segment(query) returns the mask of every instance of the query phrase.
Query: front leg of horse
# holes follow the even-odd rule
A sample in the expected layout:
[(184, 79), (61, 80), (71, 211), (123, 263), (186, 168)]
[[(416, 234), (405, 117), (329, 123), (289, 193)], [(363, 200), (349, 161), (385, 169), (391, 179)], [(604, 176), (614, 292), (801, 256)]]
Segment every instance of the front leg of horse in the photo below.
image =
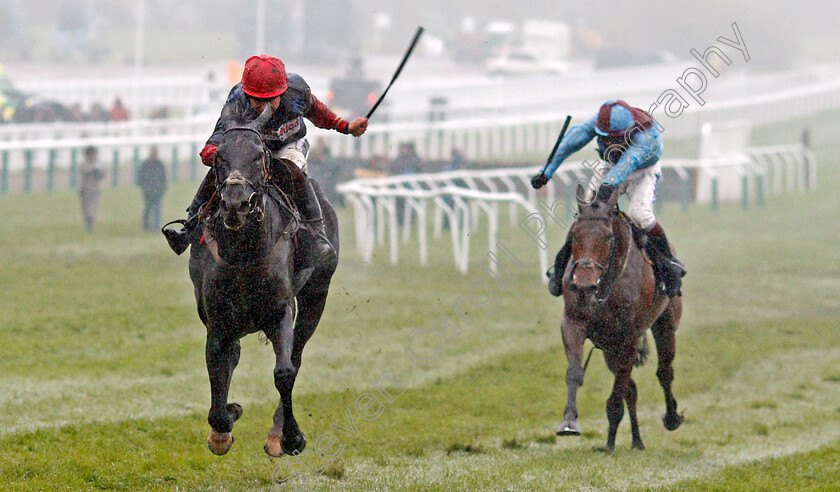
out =
[(208, 416), (208, 422), (211, 427), (207, 442), (210, 449), (215, 455), (225, 455), (230, 449), (234, 440), (231, 432), (233, 424), (242, 414), (242, 407), (235, 403), (227, 403), (229, 388), (233, 371), (238, 363), (240, 354), (240, 345), (237, 339), (222, 339), (208, 334), (206, 345), (206, 360), (211, 388), (211, 406)]
[[(633, 349), (629, 348), (620, 352), (613, 353), (604, 351), (604, 357), (608, 367), (614, 375), (614, 384), (611, 394), (606, 403), (606, 411), (609, 423), (609, 427), (606, 451), (610, 453), (614, 452), (617, 430), (624, 414), (624, 401), (630, 390), (631, 374), (635, 353)], [(636, 445), (634, 435), (634, 446)], [(638, 428), (634, 431), (638, 433)], [(632, 412), (635, 413), (635, 407)]]
[(556, 434), (560, 436), (576, 436), (581, 434), (581, 430), (577, 420), (578, 414), (576, 406), (576, 394), (579, 388), (583, 384), (584, 370), (582, 363), (583, 345), (585, 338), (585, 328), (581, 325), (570, 321), (564, 318), (561, 326), (567, 362), (567, 369), (565, 377), (567, 388), (567, 403), (564, 410), (564, 421), (556, 428)]
[(292, 352), (294, 345), (294, 310), (289, 302), (284, 308), (278, 328), (265, 330), (267, 336), (273, 345), (276, 358), (274, 373), (275, 386), (280, 394), (280, 401), (274, 413), (273, 425), (269, 432), (264, 448), (265, 452), (272, 456), (281, 456), (285, 454), (296, 454), (302, 452), (306, 444), (305, 438), (294, 417), (292, 407), (292, 392), (299, 364), (295, 365), (292, 361)]
[(669, 306), (651, 328), (657, 348), (658, 360), (657, 376), (664, 393), (666, 405), (666, 412), (662, 417), (663, 424), (668, 431), (676, 430), (682, 423), (685, 417), (677, 412), (677, 402), (672, 392), (672, 385), (674, 374), (672, 365), (675, 355), (675, 332), (681, 309), (677, 311), (673, 306)]

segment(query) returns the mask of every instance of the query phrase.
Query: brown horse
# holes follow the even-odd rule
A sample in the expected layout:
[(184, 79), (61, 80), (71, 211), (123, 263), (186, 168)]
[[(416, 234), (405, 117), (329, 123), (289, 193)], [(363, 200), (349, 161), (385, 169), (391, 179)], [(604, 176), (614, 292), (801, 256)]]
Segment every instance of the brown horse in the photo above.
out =
[(656, 344), (658, 359), (657, 376), (665, 394), (666, 412), (662, 417), (665, 429), (676, 430), (684, 419), (677, 411), (677, 404), (671, 390), (673, 375), (672, 362), (675, 355), (675, 333), (681, 318), (682, 306), (681, 297), (668, 298), (657, 288), (653, 270), (635, 243), (630, 224), (615, 212), (616, 192), (607, 202), (596, 199), (584, 206), (583, 189), (579, 186), (577, 190), (579, 213), (569, 232), (572, 238), (572, 259), (563, 275), (564, 311), (561, 330), (568, 366), (565, 379), (568, 391), (567, 404), (564, 411), (564, 420), (557, 429), (557, 435), (579, 435), (581, 431), (577, 421), (576, 392), (583, 383), (584, 369), (582, 362), (584, 340), (588, 338), (603, 351), (605, 362), (614, 376), (614, 385), (606, 406), (609, 428), (607, 451), (614, 451), (616, 432), (623, 415), (626, 402), (630, 419), (634, 449), (644, 449), (639, 430), (636, 413), (637, 387), (631, 376), (634, 364), (644, 356), (640, 348), (646, 329), (651, 328)]

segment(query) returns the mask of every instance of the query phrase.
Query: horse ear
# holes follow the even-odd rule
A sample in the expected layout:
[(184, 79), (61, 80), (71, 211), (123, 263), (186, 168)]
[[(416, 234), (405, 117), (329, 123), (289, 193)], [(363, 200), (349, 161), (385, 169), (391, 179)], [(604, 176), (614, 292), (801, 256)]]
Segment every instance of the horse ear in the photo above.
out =
[(273, 111), (270, 104), (266, 104), (266, 106), (261, 114), (253, 121), (245, 127), (255, 130), (259, 132), (262, 128), (269, 120), (273, 114)]
[(227, 129), (233, 128), (239, 126), (239, 123), (236, 119), (231, 105), (226, 104), (223, 108), (219, 119), (223, 124), (224, 128)]
[(576, 200), (578, 207), (578, 211), (581, 212), (582, 206), (587, 204), (586, 199), (584, 188), (581, 184), (578, 184), (576, 188)]
[(620, 193), (616, 190), (618, 189), (614, 190), (607, 202), (607, 209), (610, 210), (614, 208), (619, 198)]

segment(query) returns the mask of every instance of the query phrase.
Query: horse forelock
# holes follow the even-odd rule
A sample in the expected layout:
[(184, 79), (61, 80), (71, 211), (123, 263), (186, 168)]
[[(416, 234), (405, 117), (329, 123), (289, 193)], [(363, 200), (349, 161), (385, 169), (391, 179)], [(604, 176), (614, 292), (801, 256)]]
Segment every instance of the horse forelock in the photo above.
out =
[(604, 202), (595, 201), (588, 205), (580, 208), (579, 218), (588, 220), (597, 219), (609, 220), (610, 216), (610, 210)]

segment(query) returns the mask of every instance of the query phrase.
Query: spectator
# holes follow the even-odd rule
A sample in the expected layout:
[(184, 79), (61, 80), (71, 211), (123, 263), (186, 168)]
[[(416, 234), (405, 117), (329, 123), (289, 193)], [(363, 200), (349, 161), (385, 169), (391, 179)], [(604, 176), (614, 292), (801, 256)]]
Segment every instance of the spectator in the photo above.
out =
[(325, 194), (328, 200), (334, 204), (340, 204), (343, 197), (336, 192), (336, 187), (340, 180), (340, 174), (341, 170), (337, 163), (333, 158), (327, 140), (323, 137), (319, 137), (310, 152), (307, 166), (310, 177), (320, 183), (321, 187)]
[(144, 229), (148, 231), (156, 231), (160, 226), (160, 222), (161, 202), (167, 187), (166, 171), (163, 162), (159, 159), (157, 146), (153, 146), (150, 150), (148, 158), (142, 162), (138, 170), (137, 179), (137, 183), (143, 193), (144, 202), (143, 223)]
[(105, 122), (109, 121), (109, 115), (100, 102), (94, 102), (92, 106), (89, 114), (87, 120), (93, 122)]
[(114, 101), (113, 105), (110, 111), (110, 120), (115, 122), (120, 121), (126, 121), (130, 118), (127, 109), (123, 104), (119, 96), (117, 96)]
[(417, 154), (413, 142), (404, 142), (400, 144), (399, 154), (394, 160), (391, 165), (391, 170), (392, 174), (415, 174), (420, 172), (421, 160)]
[(94, 224), (98, 211), (98, 206), (101, 193), (101, 183), (105, 177), (104, 168), (98, 159), (98, 151), (95, 147), (89, 146), (84, 149), (84, 158), (79, 170), (80, 178), (79, 180), (80, 184), (79, 191), (80, 195), (82, 212), (86, 230), (92, 233)]
[(445, 165), (445, 171), (459, 170), (465, 168), (465, 158), (462, 152), (458, 148), (452, 147), (450, 155), (450, 159)]
[(81, 122), (85, 121), (85, 117), (82, 111), (81, 106), (78, 102), (69, 107), (69, 111), (70, 117), (72, 121)]
[(153, 110), (149, 116), (149, 119), (168, 119), (170, 115), (168, 106), (162, 105), (157, 107)]

